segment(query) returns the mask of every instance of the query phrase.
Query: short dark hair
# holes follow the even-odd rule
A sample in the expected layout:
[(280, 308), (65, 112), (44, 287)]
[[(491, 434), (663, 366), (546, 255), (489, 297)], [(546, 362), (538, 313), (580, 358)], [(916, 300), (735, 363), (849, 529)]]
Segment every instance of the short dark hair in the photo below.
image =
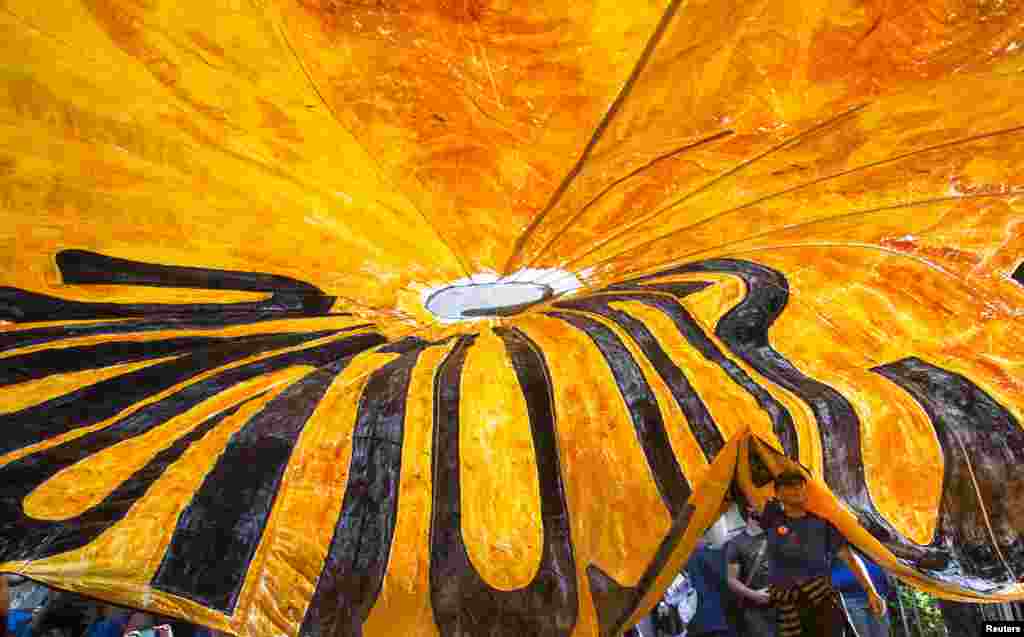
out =
[(803, 484), (807, 482), (807, 478), (801, 472), (794, 470), (786, 470), (776, 476), (774, 480), (775, 487), (788, 485)]

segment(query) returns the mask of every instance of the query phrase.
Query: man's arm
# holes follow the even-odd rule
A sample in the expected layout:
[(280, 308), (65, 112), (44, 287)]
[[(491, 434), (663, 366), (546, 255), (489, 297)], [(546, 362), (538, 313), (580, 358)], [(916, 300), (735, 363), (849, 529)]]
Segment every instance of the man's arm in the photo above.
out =
[(765, 605), (769, 603), (770, 598), (767, 592), (752, 589), (745, 585), (740, 579), (740, 565), (737, 563), (729, 563), (727, 580), (729, 589), (735, 594), (752, 602), (759, 605)]
[(64, 593), (58, 590), (50, 589), (43, 604), (38, 611), (34, 613), (30, 622), (31, 634), (36, 635), (49, 615), (52, 614), (53, 609), (59, 604)]
[(838, 550), (838, 556), (845, 562), (860, 584), (863, 589), (867, 592), (870, 608), (877, 615), (883, 615), (886, 611), (885, 601), (879, 595), (874, 585), (860, 556), (851, 550), (847, 544)]
[(10, 592), (8, 583), (8, 579), (6, 575), (0, 575), (0, 604), (2, 604), (2, 611), (3, 625), (0, 625), (0, 635), (7, 636), (13, 634), (8, 632), (7, 628), (8, 624), (7, 617), (10, 611)]

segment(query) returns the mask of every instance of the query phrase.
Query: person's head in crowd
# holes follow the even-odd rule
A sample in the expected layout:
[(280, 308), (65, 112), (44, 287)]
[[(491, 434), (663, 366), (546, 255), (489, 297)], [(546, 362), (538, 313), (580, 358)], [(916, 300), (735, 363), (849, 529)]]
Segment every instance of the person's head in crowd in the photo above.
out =
[(797, 508), (801, 509), (805, 507), (807, 499), (806, 487), (807, 479), (803, 474), (795, 470), (786, 470), (775, 477), (774, 483), (776, 495), (781, 503), (786, 507)]
[(723, 518), (719, 517), (715, 521), (704, 533), (701, 537), (698, 546), (703, 545), (709, 548), (719, 548), (727, 541), (727, 533), (726, 526), (723, 522)]
[(744, 503), (739, 508), (741, 516), (746, 523), (747, 531), (755, 535), (763, 531), (760, 525), (760, 513), (755, 505), (748, 503)]

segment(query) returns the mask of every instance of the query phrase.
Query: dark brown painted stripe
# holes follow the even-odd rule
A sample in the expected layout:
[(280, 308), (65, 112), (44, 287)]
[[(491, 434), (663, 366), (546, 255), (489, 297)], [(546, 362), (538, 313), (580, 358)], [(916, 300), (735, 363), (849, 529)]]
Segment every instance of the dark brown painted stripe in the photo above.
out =
[(270, 293), (269, 298), (253, 302), (177, 304), (149, 303), (105, 303), (72, 301), (9, 287), (0, 288), (0, 317), (17, 323), (62, 320), (89, 320), (109, 318), (203, 315), (208, 316), (226, 313), (273, 313), (282, 317), (290, 315), (306, 316), (327, 314), (335, 300), (310, 284), (286, 277), (268, 274), (153, 264), (117, 258), (80, 250), (64, 250), (55, 257), (64, 283), (74, 285), (120, 285), (259, 292)]
[[(635, 279), (624, 284), (639, 285), (661, 277), (687, 273), (718, 273), (736, 275), (746, 284), (747, 293), (743, 300), (723, 316), (716, 327), (716, 334), (733, 353), (770, 381), (792, 392), (810, 407), (815, 417), (823, 451), (825, 481), (837, 496), (855, 512), (861, 524), (898, 556), (913, 562), (920, 568), (941, 568), (946, 560), (940, 552), (918, 545), (902, 534), (877, 509), (868, 491), (861, 449), (860, 421), (851, 404), (834, 388), (808, 377), (771, 346), (768, 331), (788, 303), (789, 289), (785, 275), (773, 269), (750, 261), (731, 259), (713, 259), (685, 265)], [(796, 458), (795, 431), (791, 448), (780, 435), (788, 456)]]
[(178, 354), (183, 354), (228, 343), (228, 339), (211, 337), (179, 337), (146, 342), (128, 341), (104, 343), (95, 345), (49, 349), (0, 359), (0, 387), (35, 380), (49, 376), (71, 373), (160, 358)]
[(824, 456), (824, 478), (829, 487), (858, 514), (861, 523), (882, 541), (904, 545), (908, 549), (911, 544), (878, 511), (868, 493), (861, 449), (860, 421), (849, 401), (833, 388), (807, 376), (774, 348), (769, 341), (768, 332), (788, 303), (789, 291), (788, 282), (782, 273), (754, 262), (731, 259), (714, 259), (682, 266), (632, 281), (638, 283), (653, 278), (686, 273), (719, 273), (736, 275), (746, 284), (747, 293), (743, 300), (723, 316), (716, 327), (716, 335), (738, 356), (765, 378), (793, 393), (809, 406), (816, 420)]
[(439, 369), (435, 380), (434, 485), (431, 537), (430, 588), (435, 621), (442, 637), (462, 637), (468, 635), (487, 635), (491, 637), (519, 637), (525, 635), (545, 637), (568, 637), (575, 627), (578, 611), (576, 572), (555, 430), (553, 395), (547, 365), (540, 351), (524, 334), (514, 329), (496, 329), (496, 333), (503, 339), (526, 400), (535, 452), (540, 489), (543, 542), (541, 560), (536, 574), (529, 584), (517, 590), (500, 591), (487, 584), (471, 564), (461, 531), (461, 498), (459, 436), (460, 382), (466, 354), (476, 336), (462, 336)]
[[(85, 546), (125, 516), (130, 508), (146, 491), (161, 470), (159, 463), (149, 465), (100, 503), (79, 515), (65, 520), (37, 520), (26, 515), (21, 504), (25, 497), (60, 471), (122, 442), (142, 435), (219, 393), (247, 380), (295, 365), (325, 366), (382, 342), (383, 338), (375, 334), (364, 334), (304, 350), (282, 354), (226, 371), (193, 384), (169, 396), (145, 406), (108, 426), (11, 462), (0, 468), (0, 561), (39, 559)], [(207, 519), (211, 534), (217, 532), (218, 516)]]
[[(294, 320), (301, 320), (305, 318), (321, 318), (316, 316), (304, 317), (284, 317), (279, 314), (265, 312), (261, 313), (220, 313), (209, 316), (181, 317), (162, 317), (155, 319), (126, 320), (108, 323), (94, 323), (37, 328), (21, 329), (0, 333), (0, 352), (75, 338), (106, 335), (130, 335), (158, 331), (193, 330), (215, 330), (233, 326), (254, 324), (285, 319)], [(364, 323), (346, 327), (340, 331), (348, 331), (373, 327), (373, 324)]]
[(695, 510), (693, 506), (688, 503), (674, 519), (669, 532), (659, 546), (654, 557), (635, 586), (622, 586), (593, 563), (587, 567), (587, 574), (598, 617), (599, 630), (602, 637), (614, 637), (621, 634), (626, 627), (626, 623), (636, 611), (643, 599), (654, 584), (657, 577), (662, 574), (672, 554), (676, 549), (685, 534)]
[[(12, 348), (77, 336), (161, 329), (204, 329), (286, 318), (327, 316), (335, 300), (311, 284), (286, 277), (270, 274), (153, 264), (117, 258), (80, 250), (64, 250), (55, 257), (64, 283), (72, 285), (121, 285), (258, 292), (269, 293), (269, 297), (256, 302), (172, 304), (152, 303), (105, 303), (73, 301), (10, 287), (0, 287), (0, 319), (20, 323), (51, 321), (91, 321), (109, 318), (148, 318), (148, 321), (41, 328), (37, 330), (22, 330), (0, 335), (0, 351)], [(347, 316), (340, 313), (330, 316)]]
[(270, 402), (233, 435), (215, 465), (180, 516), (162, 561), (151, 582), (152, 588), (194, 600), (209, 608), (229, 614), (233, 611), (253, 557), (264, 532), (284, 474), (301, 431), (335, 378), (345, 366), (345, 362), (337, 362), (312, 373), (288, 388)]
[(288, 292), (274, 293), (268, 299), (252, 302), (176, 304), (152, 303), (137, 303), (129, 304), (74, 301), (3, 286), (0, 290), (0, 318), (18, 323), (146, 317), (201, 316), (209, 317), (218, 315), (267, 314), (282, 318), (297, 316), (324, 316), (333, 304), (333, 298), (321, 296), (311, 296)]
[(87, 285), (93, 284), (228, 290), (262, 292), (288, 292), (307, 295), (323, 295), (322, 291), (311, 284), (283, 276), (260, 273), (155, 264), (113, 257), (89, 251), (69, 249), (57, 253), (56, 260), (64, 284)]
[[(798, 440), (792, 416), (782, 403), (757, 382), (741, 367), (723, 353), (678, 299), (706, 288), (707, 284), (703, 282), (687, 282), (678, 284), (638, 283), (627, 282), (610, 288), (625, 293), (636, 294), (628, 298), (659, 310), (673, 322), (679, 332), (703, 357), (723, 370), (729, 378), (750, 395), (771, 420), (773, 429), (787, 455), (796, 458), (798, 451)], [(651, 294), (651, 292), (661, 292), (677, 298), (671, 299), (664, 295)]]
[(332, 330), (312, 333), (266, 335), (239, 337), (222, 344), (197, 350), (183, 357), (131, 372), (90, 385), (23, 410), (0, 415), (0, 431), (6, 432), (0, 441), (0, 453), (5, 453), (31, 445), (72, 430), (92, 425), (113, 417), (130, 406), (173, 387), (203, 373), (254, 355), (295, 346), (335, 334)]
[[(194, 444), (246, 404), (265, 396), (263, 392), (210, 418), (160, 452), (143, 468), (136, 472), (99, 504), (65, 526), (87, 526), (94, 523), (101, 525), (103, 530), (110, 528), (109, 520), (120, 520), (127, 512), (128, 506), (138, 501), (165, 472), (169, 466), (175, 462)], [(0, 468), (0, 474), (7, 480), (19, 479), (23, 481), (21, 485), (4, 490), (0, 504), (6, 517), (15, 523), (1, 526), (0, 541), (5, 555), (21, 555), (22, 559), (35, 557), (37, 548), (39, 555), (45, 555), (55, 549), (60, 553), (65, 546), (84, 545), (98, 534), (90, 534), (88, 540), (72, 539), (70, 529), (57, 529), (64, 537), (56, 540), (56, 546), (46, 546), (46, 539), (42, 539), (42, 546), (24, 547), (19, 551), (13, 547), (10, 537), (19, 531), (37, 536), (40, 540), (42, 536), (35, 527), (39, 525), (22, 513), (13, 512), (20, 507), (20, 502), (56, 472), (44, 470), (37, 458), (35, 462), (16, 463)], [(71, 449), (64, 449), (65, 453), (73, 453)]]
[(626, 313), (611, 307), (609, 303), (617, 301), (637, 301), (636, 297), (627, 295), (604, 295), (577, 300), (557, 303), (556, 307), (587, 312), (606, 318), (621, 327), (638, 346), (666, 384), (685, 417), (707, 461), (713, 460), (724, 445), (724, 439), (707, 408), (688, 380), (685, 374), (672, 360), (644, 324)]
[(633, 356), (614, 332), (596, 320), (583, 315), (563, 312), (550, 312), (546, 314), (564, 321), (587, 335), (598, 348), (608, 365), (629, 413), (658, 490), (670, 513), (674, 518), (682, 510), (691, 493), (690, 485), (682, 472), (671, 445), (657, 401)]
[(605, 289), (608, 291), (643, 291), (647, 292), (654, 291), (670, 294), (678, 298), (684, 298), (708, 288), (713, 284), (709, 282), (699, 281), (683, 281), (685, 282), (656, 283), (646, 282), (641, 285), (629, 282), (620, 284), (612, 285)]
[(1024, 285), (1024, 262), (1022, 262), (1016, 269), (1014, 273), (1012, 274), (1012, 278), (1022, 285)]
[(272, 311), (305, 315), (321, 315), (329, 311), (335, 299), (309, 283), (278, 275), (193, 267), (153, 264), (117, 258), (81, 250), (64, 250), (55, 257), (65, 284), (92, 285), (101, 284), (260, 292), (266, 292), (272, 295), (268, 300), (246, 303), (196, 304), (177, 305), (167, 304), (137, 304), (111, 305), (103, 311), (113, 311), (119, 316), (165, 314), (169, 313), (204, 314), (227, 311)]
[(340, 512), (323, 566), (299, 633), (304, 637), (354, 637), (362, 634), (362, 627), (381, 590), (391, 549), (399, 504), (399, 492), (406, 407), (411, 377), (426, 342), (409, 339), (390, 349), (404, 350), (402, 356), (372, 373), (360, 398), (354, 430), (348, 480)]
[(1024, 526), (1014, 505), (1023, 486), (1019, 471), (1024, 464), (1024, 432), (1012, 414), (991, 396), (966, 377), (915, 358), (908, 358), (872, 369), (909, 393), (929, 416), (943, 452), (944, 474), (936, 534), (931, 545), (947, 553), (952, 559), (941, 574), (942, 579), (982, 592), (992, 592), (997, 585), (1016, 583), (1018, 574), (1024, 574)]

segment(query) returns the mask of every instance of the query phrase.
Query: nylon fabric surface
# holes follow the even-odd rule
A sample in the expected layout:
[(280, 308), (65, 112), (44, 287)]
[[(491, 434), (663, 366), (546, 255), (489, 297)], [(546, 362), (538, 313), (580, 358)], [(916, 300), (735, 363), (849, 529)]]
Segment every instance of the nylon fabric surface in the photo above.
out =
[[(651, 609), (706, 529), (732, 499), (764, 500), (773, 474), (792, 467), (810, 476), (810, 504), (878, 564), (923, 590), (963, 602), (1024, 599), (1024, 135), (1024, 5), (1014, 0), (511, 2), (507, 0), (156, 0), (0, 1), (0, 570), (123, 605), (188, 619), (242, 637), (617, 635)], [(427, 308), (446, 290), (466, 306), (447, 316)]]

